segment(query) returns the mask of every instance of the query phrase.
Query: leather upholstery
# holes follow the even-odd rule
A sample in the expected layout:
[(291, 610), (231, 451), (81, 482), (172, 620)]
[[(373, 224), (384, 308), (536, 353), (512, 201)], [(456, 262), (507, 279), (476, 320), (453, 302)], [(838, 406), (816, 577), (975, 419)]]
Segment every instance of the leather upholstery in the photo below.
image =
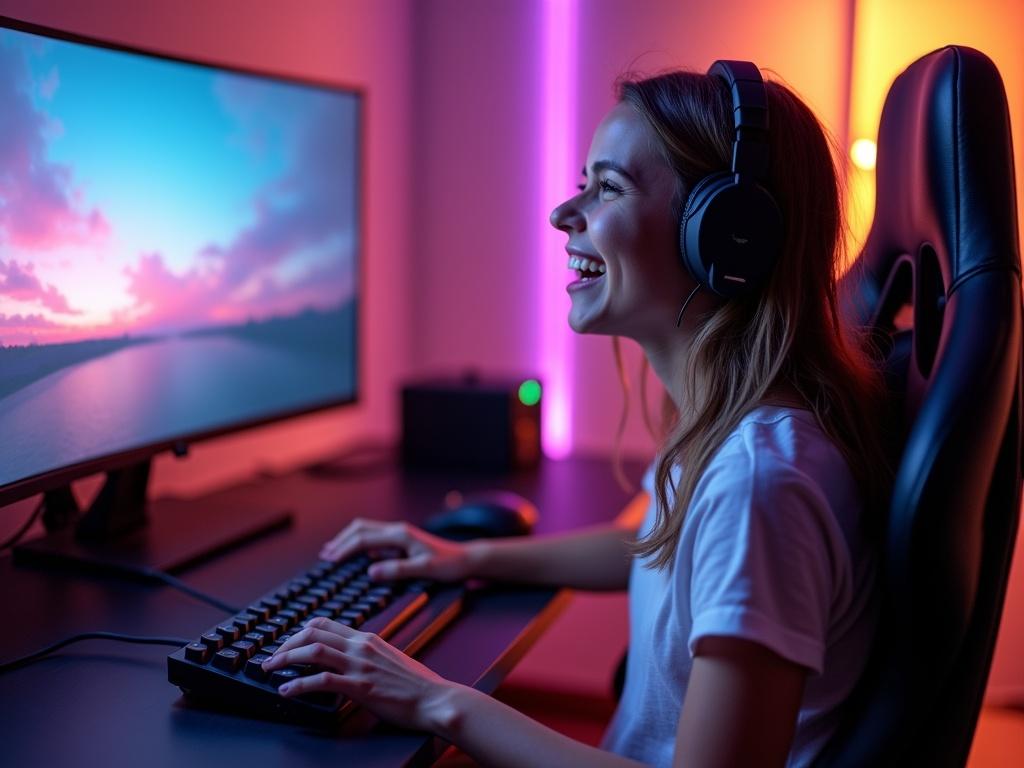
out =
[(817, 761), (816, 766), (957, 766), (965, 764), (987, 680), (1004, 597), (1021, 504), (1021, 399), (1022, 305), (1013, 163), (1006, 96), (997, 69), (983, 53), (953, 45), (928, 54), (910, 65), (892, 84), (882, 114), (878, 144), (876, 214), (866, 246), (842, 284), (847, 316), (872, 329), (886, 355), (887, 374), (894, 394), (894, 430), (902, 446), (884, 540), (883, 604), (879, 635), (864, 677), (844, 715), (844, 722)]

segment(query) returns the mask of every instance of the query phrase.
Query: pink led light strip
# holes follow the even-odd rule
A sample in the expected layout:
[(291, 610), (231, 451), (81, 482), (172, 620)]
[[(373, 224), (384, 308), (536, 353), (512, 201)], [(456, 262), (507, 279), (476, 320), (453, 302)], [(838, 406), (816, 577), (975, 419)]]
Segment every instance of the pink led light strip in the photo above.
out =
[(576, 176), (576, 127), (577, 93), (576, 85), (578, 0), (541, 0), (542, 54), (541, 78), (542, 106), (540, 117), (541, 158), (538, 257), (540, 324), (538, 336), (539, 366), (544, 382), (543, 409), (543, 450), (548, 457), (561, 458), (570, 453), (572, 446), (572, 405), (573, 353), (567, 321), (569, 300), (564, 288), (569, 279), (565, 266), (565, 234), (549, 226), (548, 217), (551, 209), (565, 198)]

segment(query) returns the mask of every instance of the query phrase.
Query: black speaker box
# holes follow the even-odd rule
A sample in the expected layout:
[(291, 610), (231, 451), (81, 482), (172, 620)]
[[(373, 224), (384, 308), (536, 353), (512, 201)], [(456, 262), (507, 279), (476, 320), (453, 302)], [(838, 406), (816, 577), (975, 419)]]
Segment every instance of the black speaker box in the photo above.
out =
[(401, 391), (402, 457), (404, 466), (417, 469), (498, 472), (536, 467), (541, 455), (540, 428), (540, 386), (536, 379), (488, 378), (469, 375), (461, 377), (441, 378), (407, 384)]

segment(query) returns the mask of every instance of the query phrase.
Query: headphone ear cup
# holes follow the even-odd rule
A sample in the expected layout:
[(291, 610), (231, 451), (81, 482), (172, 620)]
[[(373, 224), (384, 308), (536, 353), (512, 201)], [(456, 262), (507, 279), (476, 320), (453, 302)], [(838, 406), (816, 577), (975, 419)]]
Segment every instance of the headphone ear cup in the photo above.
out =
[(692, 189), (683, 210), (680, 223), (679, 238), (680, 255), (684, 266), (697, 283), (703, 288), (708, 288), (710, 282), (709, 267), (712, 261), (710, 254), (702, 253), (700, 245), (700, 224), (709, 203), (720, 191), (733, 183), (733, 174), (726, 172), (720, 172), (703, 177)]
[(771, 273), (781, 248), (783, 236), (782, 214), (773, 197), (761, 185), (736, 180), (732, 174), (725, 174), (723, 178), (700, 188), (700, 196), (689, 209), (681, 224), (680, 241), (687, 267), (702, 286), (725, 298), (737, 296), (763, 284)]

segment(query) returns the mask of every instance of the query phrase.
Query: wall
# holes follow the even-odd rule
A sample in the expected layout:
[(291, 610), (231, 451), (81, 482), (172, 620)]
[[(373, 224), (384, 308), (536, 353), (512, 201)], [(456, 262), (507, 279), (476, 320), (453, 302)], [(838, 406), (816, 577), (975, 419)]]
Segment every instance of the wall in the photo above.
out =
[[(577, 0), (575, 17), (577, 28), (576, 86), (558, 98), (569, 104), (577, 126), (563, 188), (545, 200), (541, 196), (540, 164), (545, 115), (538, 113), (547, 72), (543, 39), (545, 17), (553, 4), (532, 0), (494, 0), (482, 3), (433, 0), (415, 5), (415, 82), (417, 129), (415, 159), (414, 234), (412, 310), (415, 333), (412, 362), (415, 369), (455, 370), (472, 365), (486, 371), (538, 371), (546, 335), (572, 336), (566, 325), (568, 270), (555, 289), (564, 311), (549, 315), (540, 310), (549, 297), (537, 293), (552, 289), (544, 271), (565, 265), (564, 239), (556, 233), (553, 244), (538, 253), (538, 228), (545, 228), (544, 213), (573, 191), (594, 128), (613, 101), (612, 84), (617, 75), (632, 67), (652, 71), (671, 66), (705, 69), (716, 57), (750, 58), (780, 74), (809, 100), (825, 123), (841, 137), (845, 135), (850, 27), (849, 2), (813, 3), (791, 0), (768, 4), (734, 0), (711, 4), (658, 0)], [(613, 441), (622, 397), (607, 338), (570, 337), (566, 342), (572, 450), (607, 453)], [(623, 442), (627, 452), (650, 455), (653, 445), (635, 414)], [(639, 360), (633, 349), (630, 366)]]
[(91, 0), (86, 4), (61, 0), (0, 0), (0, 14), (149, 50), (199, 58), (281, 74), (312, 78), (365, 88), (364, 194), (363, 283), (369, 291), (362, 316), (362, 342), (361, 401), (357, 407), (341, 409), (197, 445), (185, 461), (161, 456), (154, 468), (153, 484), (155, 491), (196, 492), (251, 474), (254, 469), (286, 467), (318, 457), (358, 438), (392, 438), (396, 431), (395, 382), (405, 375), (409, 344), (408, 283), (404, 278), (409, 239), (407, 190), (410, 162), (411, 89), (410, 84), (411, 14), (409, 0), (307, 0), (292, 5), (269, 0), (189, 2), (186, 13), (180, 0)]

